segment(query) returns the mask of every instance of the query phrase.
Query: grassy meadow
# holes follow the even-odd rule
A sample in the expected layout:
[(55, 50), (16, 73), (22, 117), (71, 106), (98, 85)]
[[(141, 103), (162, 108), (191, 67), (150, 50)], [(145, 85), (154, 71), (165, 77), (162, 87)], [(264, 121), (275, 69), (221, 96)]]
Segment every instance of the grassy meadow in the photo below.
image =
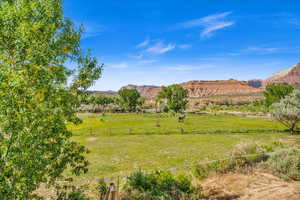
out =
[(290, 137), (289, 133), (283, 132), (284, 128), (278, 123), (263, 118), (247, 117), (226, 114), (210, 115), (200, 115), (192, 114), (188, 115), (184, 123), (178, 123), (176, 118), (169, 115), (159, 114), (107, 114), (103, 116), (100, 114), (92, 114), (78, 114), (83, 121), (82, 125), (76, 126), (70, 125), (69, 127), (74, 133), (73, 139), (86, 146), (91, 151), (87, 156), (90, 163), (89, 172), (83, 176), (88, 178), (119, 176), (127, 175), (131, 172), (138, 169), (149, 170), (162, 170), (185, 165), (195, 164), (202, 161), (222, 158), (229, 155), (233, 147), (237, 144), (243, 142), (255, 141), (265, 143), (269, 143)]

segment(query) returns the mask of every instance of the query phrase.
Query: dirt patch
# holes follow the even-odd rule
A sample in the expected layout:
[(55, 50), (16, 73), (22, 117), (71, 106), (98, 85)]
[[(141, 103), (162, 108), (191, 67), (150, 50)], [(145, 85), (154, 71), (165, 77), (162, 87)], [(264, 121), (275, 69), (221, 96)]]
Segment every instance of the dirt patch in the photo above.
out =
[(204, 189), (205, 193), (209, 194), (207, 199), (224, 200), (284, 200), (300, 200), (300, 182), (288, 182), (278, 178), (270, 174), (261, 172), (253, 172), (255, 173), (248, 174), (232, 173), (214, 176), (202, 181), (202, 185)]
[(86, 138), (86, 141), (90, 142), (94, 142), (98, 140), (98, 138), (96, 137), (90, 137)]

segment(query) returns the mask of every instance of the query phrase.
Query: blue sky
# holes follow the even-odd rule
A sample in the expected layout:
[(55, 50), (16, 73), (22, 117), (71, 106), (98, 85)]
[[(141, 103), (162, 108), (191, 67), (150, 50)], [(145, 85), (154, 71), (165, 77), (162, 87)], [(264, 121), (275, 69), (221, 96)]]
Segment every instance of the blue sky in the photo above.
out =
[(82, 23), (85, 27), (82, 43), (83, 48), (89, 48), (98, 59), (105, 64), (103, 77), (91, 88), (97, 90), (116, 90), (127, 84), (136, 84), (165, 85), (192, 80), (224, 80), (232, 78), (240, 80), (246, 80), (254, 78), (265, 78), (276, 72), (300, 62), (300, 0), (83, 0), (64, 0), (65, 15), (70, 18), (77, 24)]

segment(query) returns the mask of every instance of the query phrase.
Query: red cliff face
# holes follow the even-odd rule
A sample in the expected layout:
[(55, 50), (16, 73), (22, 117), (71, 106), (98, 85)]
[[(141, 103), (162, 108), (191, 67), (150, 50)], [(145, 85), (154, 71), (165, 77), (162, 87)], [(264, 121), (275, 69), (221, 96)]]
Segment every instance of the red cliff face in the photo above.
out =
[(296, 87), (300, 87), (300, 63), (297, 64), (290, 68), (277, 73), (272, 76), (264, 81), (263, 83), (263, 87), (265, 87), (273, 83), (285, 83)]
[[(182, 87), (188, 90), (188, 94), (190, 98), (195, 98), (213, 96), (222, 95), (241, 94), (245, 94), (256, 93), (261, 91), (261, 89), (255, 88), (250, 86), (247, 82), (239, 81), (231, 79), (232, 80), (227, 80), (205, 81), (190, 81), (183, 83), (180, 84)], [(138, 90), (141, 94), (143, 96), (147, 98), (148, 99), (154, 99), (161, 90), (161, 88), (160, 87), (150, 86), (138, 86), (130, 85), (124, 87), (129, 88), (134, 88)]]
[(229, 80), (205, 81), (191, 81), (184, 83), (181, 84), (184, 88), (188, 90), (189, 94), (189, 97), (203, 97), (221, 95), (239, 94), (243, 94), (256, 93), (261, 91), (260, 89), (252, 87), (245, 82), (231, 79)]

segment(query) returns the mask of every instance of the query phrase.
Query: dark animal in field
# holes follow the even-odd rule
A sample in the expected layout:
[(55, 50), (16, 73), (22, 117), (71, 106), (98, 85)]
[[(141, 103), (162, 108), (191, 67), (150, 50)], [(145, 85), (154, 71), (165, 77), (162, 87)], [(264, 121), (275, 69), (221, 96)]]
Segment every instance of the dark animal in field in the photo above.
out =
[(178, 122), (184, 122), (184, 119), (187, 117), (183, 114), (181, 114), (178, 118)]

